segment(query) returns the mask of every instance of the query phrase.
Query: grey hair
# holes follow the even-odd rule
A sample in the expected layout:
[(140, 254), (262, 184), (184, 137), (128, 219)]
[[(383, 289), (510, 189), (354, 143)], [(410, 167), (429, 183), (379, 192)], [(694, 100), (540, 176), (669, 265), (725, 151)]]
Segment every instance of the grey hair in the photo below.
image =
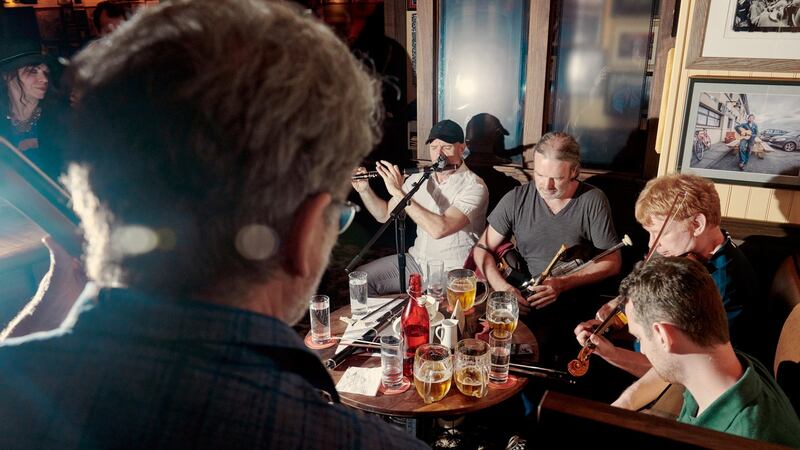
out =
[[(309, 196), (328, 191), (337, 199), (346, 195), (351, 172), (380, 138), (380, 86), (328, 27), (290, 4), (257, 0), (204, 1), (176, 0), (145, 8), (102, 41), (77, 55), (71, 67), (78, 98), (72, 143), (73, 161), (65, 178), (87, 239), (86, 263), (89, 276), (101, 285), (135, 285), (144, 288), (183, 293), (239, 291), (251, 283), (267, 280), (281, 262), (280, 242), (287, 236), (295, 213)], [(155, 236), (154, 250), (137, 253), (115, 244), (115, 238), (134, 226)], [(256, 251), (256, 256), (243, 254), (240, 244), (254, 238), (274, 238), (274, 251)], [(242, 239), (241, 230), (257, 230)]]
[(540, 154), (547, 159), (552, 159), (569, 162), (572, 168), (580, 168), (580, 146), (573, 136), (563, 132), (549, 132), (542, 136), (534, 148), (534, 152)]

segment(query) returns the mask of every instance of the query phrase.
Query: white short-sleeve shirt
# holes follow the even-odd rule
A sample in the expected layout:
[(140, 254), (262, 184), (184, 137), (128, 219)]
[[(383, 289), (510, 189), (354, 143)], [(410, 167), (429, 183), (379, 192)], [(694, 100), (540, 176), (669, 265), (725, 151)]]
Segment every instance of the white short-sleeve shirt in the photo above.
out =
[[(444, 261), (445, 271), (462, 267), (472, 247), (476, 241), (475, 236), (480, 236), (485, 228), (488, 203), (488, 190), (483, 180), (463, 164), (441, 184), (436, 181), (435, 176), (431, 176), (413, 197), (414, 201), (424, 208), (441, 216), (450, 206), (454, 207), (468, 217), (469, 223), (459, 231), (441, 239), (435, 239), (417, 225), (417, 236), (413, 245), (408, 251), (422, 269), (426, 271), (427, 261), (431, 259), (440, 259)], [(414, 174), (407, 178), (403, 186), (404, 191), (408, 192), (414, 183), (421, 179), (422, 174)]]

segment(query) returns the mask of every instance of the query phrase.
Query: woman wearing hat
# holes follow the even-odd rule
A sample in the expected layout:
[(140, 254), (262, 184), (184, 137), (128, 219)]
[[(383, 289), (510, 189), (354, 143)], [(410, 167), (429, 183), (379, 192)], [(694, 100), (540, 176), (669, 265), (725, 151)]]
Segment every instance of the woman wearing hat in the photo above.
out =
[(46, 58), (41, 52), (39, 44), (30, 40), (17, 40), (9, 39), (0, 46), (0, 134), (13, 144), (32, 161), (53, 177), (57, 176), (60, 170), (61, 158), (48, 138), (55, 127), (56, 111), (50, 80), (50, 67)]

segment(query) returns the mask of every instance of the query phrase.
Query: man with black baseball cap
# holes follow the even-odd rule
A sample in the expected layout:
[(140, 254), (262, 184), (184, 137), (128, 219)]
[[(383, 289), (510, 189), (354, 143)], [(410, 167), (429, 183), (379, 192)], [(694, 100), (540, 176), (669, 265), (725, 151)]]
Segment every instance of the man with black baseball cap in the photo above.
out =
[[(488, 199), (488, 190), (483, 180), (466, 167), (463, 161), (465, 147), (463, 130), (458, 124), (450, 120), (443, 120), (433, 126), (426, 141), (431, 161), (438, 161), (441, 155), (446, 160), (446, 164), (455, 168), (434, 173), (416, 193), (405, 211), (417, 225), (417, 237), (413, 246), (408, 250), (406, 272), (403, 277), (412, 272), (426, 273), (427, 262), (434, 259), (443, 260), (445, 270), (462, 267), (475, 241), (473, 236), (480, 235), (484, 230)], [(380, 222), (385, 222), (393, 209), (415, 183), (421, 179), (422, 174), (413, 174), (406, 179), (398, 167), (386, 161), (378, 161), (376, 168), (392, 198), (387, 201), (377, 196), (366, 180), (353, 180), (353, 187), (359, 194), (369, 212)], [(400, 286), (400, 275), (396, 255), (391, 255), (364, 265), (357, 269), (368, 273), (368, 287), (370, 295), (399, 292)], [(366, 169), (361, 167), (354, 173), (365, 173)]]

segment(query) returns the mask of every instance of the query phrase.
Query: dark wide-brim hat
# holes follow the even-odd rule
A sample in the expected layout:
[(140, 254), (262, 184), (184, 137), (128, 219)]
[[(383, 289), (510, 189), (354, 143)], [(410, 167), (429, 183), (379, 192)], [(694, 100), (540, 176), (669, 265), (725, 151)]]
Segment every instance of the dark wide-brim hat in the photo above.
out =
[(26, 66), (32, 65), (47, 64), (51, 63), (51, 59), (42, 52), (41, 46), (37, 41), (30, 39), (12, 39), (3, 39), (0, 43), (0, 71), (7, 72)]
[(456, 123), (451, 120), (442, 120), (434, 125), (431, 130), (428, 138), (425, 143), (428, 144), (434, 140), (439, 139), (450, 144), (457, 143), (464, 143), (464, 133), (461, 127)]

